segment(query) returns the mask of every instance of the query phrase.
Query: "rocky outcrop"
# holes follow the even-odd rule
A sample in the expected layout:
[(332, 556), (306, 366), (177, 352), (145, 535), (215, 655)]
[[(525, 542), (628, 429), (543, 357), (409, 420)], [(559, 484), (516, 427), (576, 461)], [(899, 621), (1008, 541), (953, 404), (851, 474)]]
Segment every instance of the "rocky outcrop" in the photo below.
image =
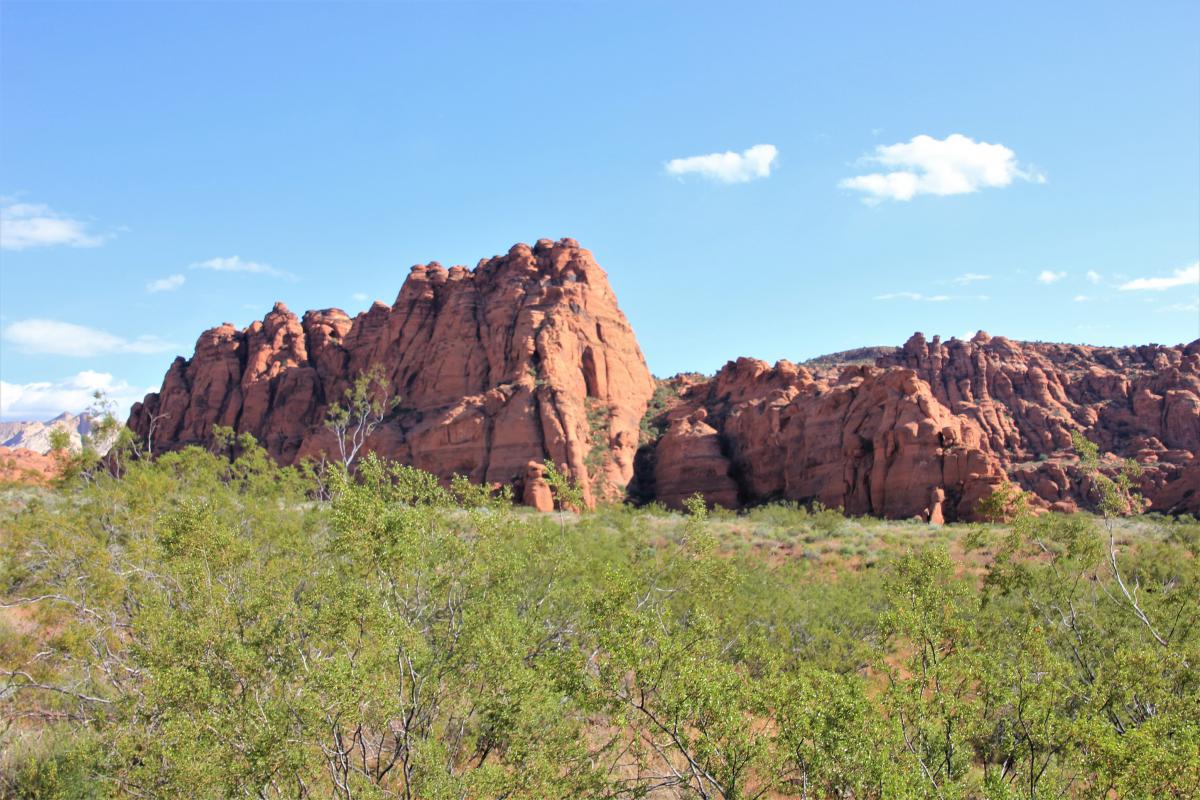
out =
[[(1068, 511), (1095, 500), (1090, 480), (1080, 470), (1070, 435), (1078, 431), (1101, 446), (1104, 470), (1115, 473), (1124, 458), (1137, 459), (1143, 471), (1141, 489), (1156, 511), (1200, 511), (1200, 346), (1109, 348), (1016, 342), (980, 333), (969, 341), (932, 339), (916, 334), (901, 348), (875, 348), (876, 366), (863, 366), (860, 359), (818, 358), (803, 366), (738, 358), (707, 381), (689, 383), (664, 418), (671, 425), (654, 446), (654, 494), (669, 505), (679, 505), (689, 483), (713, 502), (725, 504), (733, 490), (715, 475), (734, 482), (739, 505), (777, 498), (821, 502), (853, 513), (941, 520), (970, 519), (979, 501), (1004, 480), (1016, 481), (1045, 507)], [(703, 437), (685, 421), (704, 419)]]
[(556, 504), (542, 464), (548, 458), (583, 485), (586, 503), (597, 497), (655, 499), (676, 508), (697, 491), (713, 505), (736, 507), (777, 499), (822, 503), (852, 513), (942, 521), (971, 518), (979, 501), (1003, 481), (1015, 481), (1045, 507), (1069, 511), (1096, 499), (1072, 449), (1072, 433), (1081, 433), (1099, 445), (1108, 471), (1133, 458), (1143, 467), (1142, 490), (1156, 510), (1200, 513), (1200, 345), (1112, 348), (1020, 342), (980, 333), (968, 341), (915, 335), (901, 347), (867, 347), (795, 364), (740, 358), (710, 377), (681, 375), (656, 386), (602, 269), (574, 240), (515, 245), (507, 254), (482, 261), (474, 268), (415, 265), (391, 306), (380, 302), (353, 318), (334, 308), (296, 315), (281, 304), (243, 331), (225, 323), (200, 335), (192, 358), (174, 360), (159, 391), (135, 406), (128, 425), (156, 452), (211, 441), (216, 425), (253, 435), (282, 463), (334, 456), (337, 443), (323, 421), (357, 377), (377, 368), (398, 403), (367, 442), (367, 448), (446, 478), (459, 473), (479, 483), (512, 485), (523, 502), (545, 511)]
[(546, 477), (546, 468), (543, 463), (531, 461), (527, 466), (523, 481), (522, 503), (541, 512), (554, 511), (554, 498), (552, 489)]
[(53, 456), (38, 452), (27, 448), (0, 446), (0, 484), (11, 483), (30, 485), (39, 485), (47, 483), (59, 474), (62, 463)]
[(896, 353), (879, 359), (879, 365), (909, 367), (931, 386), (935, 396), (955, 413), (967, 416), (980, 424), (993, 448), (1020, 460), (1071, 449), (1071, 431), (1089, 431), (1102, 450), (1133, 455), (1140, 450), (1195, 452), (1200, 446), (1200, 341), (1186, 347), (1148, 346), (1121, 348), (1018, 342), (980, 332), (972, 340), (928, 341), (918, 332)]
[(695, 434), (681, 422), (701, 416), (712, 439), (724, 443), (723, 470), (714, 448), (708, 448), (704, 473), (736, 476), (736, 490), (721, 485), (719, 496), (709, 496), (706, 483), (692, 484), (712, 502), (722, 503), (733, 492), (743, 502), (782, 499), (819, 502), (851, 513), (944, 520), (969, 517), (976, 503), (1004, 479), (999, 463), (976, 424), (947, 410), (912, 370), (847, 366), (832, 381), (783, 360), (773, 367), (750, 358), (728, 363), (711, 382), (693, 387), (669, 414), (676, 419), (657, 445), (656, 473), (658, 495), (665, 504), (677, 506), (688, 492), (674, 487), (687, 482), (676, 455)]
[(1067, 510), (1087, 499), (1083, 477), (1078, 471), (1071, 441), (1072, 432), (1080, 432), (1111, 456), (1108, 470), (1117, 470), (1119, 459), (1136, 459), (1143, 468), (1142, 490), (1155, 509), (1200, 510), (1200, 496), (1189, 500), (1175, 487), (1190, 471), (1200, 453), (1200, 340), (1184, 346), (1151, 345), (1117, 348), (1012, 341), (980, 332), (970, 340), (930, 341), (916, 333), (897, 353), (879, 359), (880, 365), (912, 368), (952, 412), (978, 423), (993, 450), (1003, 459), (1007, 472), (1021, 485), (1048, 504)]
[(709, 504), (732, 508), (739, 507), (739, 489), (731, 474), (731, 464), (722, 447), (720, 435), (716, 429), (706, 423), (707, 412), (703, 407), (684, 415), (676, 416), (659, 444), (655, 470), (656, 498), (669, 507), (682, 508), (687, 497), (697, 493), (703, 495)]
[(515, 245), (506, 255), (481, 261), (474, 270), (430, 264), (414, 266), (392, 306), (379, 302), (353, 319), (338, 309), (311, 311), (299, 318), (280, 303), (260, 321), (241, 331), (226, 323), (201, 334), (191, 359), (176, 358), (159, 390), (134, 407), (128, 425), (157, 452), (210, 441), (215, 425), (254, 435), (283, 464), (337, 454), (334, 437), (324, 424), (329, 405), (340, 400), (355, 378), (378, 365), (399, 405), (368, 440), (366, 447), (444, 477), (459, 473), (481, 483), (518, 483), (532, 462), (549, 458), (583, 483), (589, 501), (595, 493), (619, 497), (632, 476), (640, 422), (655, 386), (629, 324), (619, 308), (604, 271), (574, 239)]

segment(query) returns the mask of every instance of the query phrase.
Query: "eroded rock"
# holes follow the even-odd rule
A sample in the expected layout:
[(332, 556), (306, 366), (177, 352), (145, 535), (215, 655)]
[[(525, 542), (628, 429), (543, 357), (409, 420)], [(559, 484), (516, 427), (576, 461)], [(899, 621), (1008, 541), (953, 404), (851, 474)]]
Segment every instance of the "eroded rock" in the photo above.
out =
[(484, 260), (473, 270), (430, 263), (414, 266), (392, 306), (378, 302), (352, 319), (338, 309), (308, 312), (300, 319), (282, 304), (242, 331), (226, 324), (202, 333), (192, 359), (176, 359), (159, 390), (134, 407), (128, 425), (145, 440), (154, 421), (153, 447), (156, 452), (209, 441), (217, 424), (253, 435), (282, 463), (337, 454), (332, 436), (323, 425), (329, 404), (339, 401), (356, 376), (379, 364), (400, 406), (369, 439), (366, 447), (444, 477), (462, 473), (477, 482), (511, 484), (524, 475), (530, 462), (550, 458), (583, 484), (589, 502), (597, 492), (616, 497), (631, 478), (639, 425), (654, 386), (638, 344), (600, 266), (572, 239), (515, 245), (506, 255)]

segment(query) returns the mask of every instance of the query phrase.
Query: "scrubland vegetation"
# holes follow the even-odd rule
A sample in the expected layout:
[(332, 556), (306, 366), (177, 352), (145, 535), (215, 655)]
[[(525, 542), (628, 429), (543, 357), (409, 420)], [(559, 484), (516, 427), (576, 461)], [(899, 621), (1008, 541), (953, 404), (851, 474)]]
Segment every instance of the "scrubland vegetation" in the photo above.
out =
[(418, 470), (365, 457), (350, 478), (340, 465), (315, 472), (276, 467), (252, 441), (239, 442), (233, 459), (192, 447), (151, 460), (119, 460), (120, 477), (82, 464), (52, 489), (8, 488), (0, 512), (0, 792), (9, 797), (568, 798), (1182, 798), (1200, 795), (1200, 523), (1123, 514), (1132, 507), (1107, 504), (1100, 515), (1030, 515), (1014, 492), (994, 499), (994, 524), (945, 526), (844, 518), (836, 511), (775, 504), (741, 513), (607, 507), (588, 513), (535, 514), (461, 481), (448, 490)]

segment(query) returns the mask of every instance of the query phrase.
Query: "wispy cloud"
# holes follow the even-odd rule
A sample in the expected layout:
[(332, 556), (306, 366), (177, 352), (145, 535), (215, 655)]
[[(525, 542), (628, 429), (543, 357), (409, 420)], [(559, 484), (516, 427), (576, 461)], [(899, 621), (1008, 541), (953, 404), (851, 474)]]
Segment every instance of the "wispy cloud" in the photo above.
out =
[(1080, 294), (1081, 295), (1076, 295), (1073, 299), (1074, 302), (1082, 303), (1086, 302), (1090, 302), (1093, 298), (1089, 296)]
[(1059, 271), (1043, 270), (1038, 275), (1036, 279), (1039, 283), (1046, 284), (1052, 284), (1062, 280), (1067, 277), (1066, 271)]
[(905, 300), (925, 302), (943, 302), (948, 301), (952, 298), (946, 295), (933, 295), (931, 296), (920, 293), (908, 291), (889, 293), (875, 296), (873, 299), (881, 301), (894, 300)]
[(83, 371), (73, 376), (59, 380), (34, 382), (21, 384), (0, 381), (0, 417), (11, 419), (46, 420), (65, 411), (76, 413), (86, 410), (93, 402), (93, 392), (100, 391), (123, 412), (154, 388), (138, 388), (106, 372)]
[(873, 154), (861, 157), (860, 164), (878, 164), (887, 170), (846, 178), (839, 182), (840, 187), (865, 193), (864, 203), (875, 204), (884, 200), (907, 201), (918, 195), (927, 194), (943, 196), (972, 193), (984, 188), (1004, 187), (1016, 180), (1044, 183), (1046, 179), (1039, 171), (1020, 166), (1013, 151), (1003, 145), (979, 142), (960, 134), (953, 134), (941, 140), (925, 135), (916, 136), (908, 142), (877, 146)]
[(218, 257), (191, 264), (189, 268), (223, 272), (235, 272), (259, 274), (283, 278), (296, 278), (293, 274), (264, 263), (244, 260), (235, 255), (228, 257)]
[(0, 249), (13, 250), (52, 246), (95, 247), (101, 245), (109, 237), (88, 232), (86, 223), (55, 211), (45, 204), (11, 202), (9, 198), (0, 198)]
[(951, 283), (958, 285), (967, 285), (981, 281), (990, 280), (991, 276), (983, 274), (968, 272), (951, 280)]
[(155, 280), (147, 284), (146, 291), (150, 293), (155, 293), (173, 291), (179, 288), (185, 283), (186, 279), (184, 275), (180, 274), (175, 274)]
[(1141, 278), (1135, 279), (1122, 284), (1118, 288), (1123, 291), (1142, 290), (1164, 290), (1177, 287), (1200, 285), (1200, 261), (1189, 266), (1175, 270), (1170, 276)]
[(679, 176), (694, 174), (719, 183), (741, 183), (769, 176), (778, 155), (777, 147), (769, 144), (758, 144), (739, 153), (731, 151), (674, 159), (667, 162), (666, 169), (668, 174)]
[(164, 352), (172, 349), (176, 346), (155, 336), (142, 336), (131, 340), (97, 329), (72, 323), (46, 319), (28, 319), (10, 323), (3, 331), (3, 338), (25, 353), (79, 357), (90, 357), (115, 354), (150, 354)]
[(366, 302), (370, 299), (368, 294), (361, 292), (356, 292), (352, 294), (352, 299), (353, 299), (359, 302)]
[(1103, 280), (1102, 276), (1097, 272), (1093, 270), (1088, 270), (1086, 273), (1087, 280), (1094, 285), (1099, 285)]

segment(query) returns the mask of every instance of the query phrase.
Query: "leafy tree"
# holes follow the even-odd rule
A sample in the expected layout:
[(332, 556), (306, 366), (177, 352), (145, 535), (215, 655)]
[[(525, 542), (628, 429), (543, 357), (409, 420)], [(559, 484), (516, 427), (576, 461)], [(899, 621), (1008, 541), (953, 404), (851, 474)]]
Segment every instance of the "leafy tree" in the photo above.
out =
[(551, 459), (546, 459), (543, 463), (545, 470), (545, 480), (549, 484), (559, 511), (561, 512), (569, 510), (580, 513), (586, 510), (583, 489), (569, 474), (565, 469), (560, 469)]
[(341, 462), (345, 469), (350, 469), (367, 439), (382, 422), (388, 413), (395, 409), (401, 401), (399, 397), (392, 397), (390, 383), (382, 366), (375, 364), (357, 376), (352, 385), (345, 390), (344, 402), (331, 404), (327, 412), (326, 425), (335, 435)]
[(50, 451), (57, 455), (65, 454), (70, 449), (71, 443), (70, 434), (63, 428), (57, 427), (50, 430), (49, 438)]
[(978, 502), (977, 512), (981, 518), (989, 522), (998, 523), (1009, 522), (1026, 514), (1029, 508), (1029, 498), (1025, 493), (1012, 483), (1007, 481), (1002, 483), (990, 494)]
[(901, 738), (907, 757), (919, 770), (925, 789), (940, 797), (966, 797), (973, 789), (971, 741), (978, 736), (982, 701), (978, 689), (978, 678), (985, 665), (980, 652), (975, 603), (966, 584), (954, 576), (953, 565), (944, 549), (932, 547), (900, 559), (890, 583), (893, 605), (884, 618), (884, 632), (900, 640), (909, 654), (901, 667), (885, 662), (880, 665), (889, 680), (884, 705)]
[(623, 743), (627, 769), (647, 786), (705, 798), (765, 797), (775, 784), (773, 727), (766, 723), (773, 695), (771, 679), (753, 672), (739, 655), (754, 657), (761, 644), (737, 629), (725, 627), (713, 612), (730, 590), (729, 566), (715, 553), (711, 534), (705, 527), (705, 502), (698, 494), (687, 501), (689, 516), (678, 557), (647, 574), (610, 573), (590, 609), (590, 627), (596, 631), (595, 690), (620, 726), (615, 739)]

